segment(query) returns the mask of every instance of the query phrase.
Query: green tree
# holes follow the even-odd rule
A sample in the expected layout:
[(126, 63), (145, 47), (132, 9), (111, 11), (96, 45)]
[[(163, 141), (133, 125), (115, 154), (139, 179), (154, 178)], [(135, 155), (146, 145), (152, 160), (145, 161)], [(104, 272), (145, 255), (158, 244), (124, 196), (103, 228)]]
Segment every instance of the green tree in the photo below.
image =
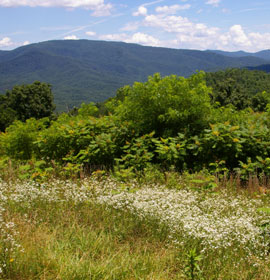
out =
[(121, 98), (117, 98), (110, 101), (107, 106), (115, 115), (119, 117), (121, 121), (128, 121), (133, 124), (135, 130), (142, 134), (149, 133), (155, 131), (157, 136), (174, 136), (181, 132), (186, 132), (195, 133), (203, 128), (207, 126), (209, 114), (211, 108), (209, 95), (211, 90), (205, 84), (204, 72), (200, 72), (188, 78), (181, 77), (173, 75), (162, 78), (159, 73), (149, 78), (147, 82), (143, 83), (136, 82), (133, 86), (127, 86), (121, 89)]
[(241, 110), (251, 106), (255, 111), (261, 110), (265, 110), (266, 105), (267, 101), (267, 96), (261, 92), (270, 92), (270, 74), (265, 73), (257, 70), (253, 71), (245, 69), (229, 69), (210, 73), (206, 73), (206, 81), (207, 85), (213, 89), (213, 93), (211, 95), (213, 103), (218, 102), (221, 106), (225, 106), (231, 104), (239, 110)]
[(28, 85), (15, 86), (14, 88), (6, 93), (7, 100), (7, 104), (9, 108), (16, 112), (16, 117), (18, 120), (25, 121), (30, 118), (34, 118), (39, 119), (44, 117), (48, 117), (52, 116), (55, 106), (53, 103), (53, 95), (51, 89), (51, 85), (37, 81), (32, 84)]
[(258, 93), (251, 99), (252, 107), (255, 111), (260, 111), (258, 112), (266, 111), (267, 105), (268, 104), (270, 103), (270, 94), (265, 91)]
[(4, 95), (0, 95), (0, 131), (4, 131), (6, 127), (8, 127), (16, 118), (16, 112), (8, 106), (7, 97)]

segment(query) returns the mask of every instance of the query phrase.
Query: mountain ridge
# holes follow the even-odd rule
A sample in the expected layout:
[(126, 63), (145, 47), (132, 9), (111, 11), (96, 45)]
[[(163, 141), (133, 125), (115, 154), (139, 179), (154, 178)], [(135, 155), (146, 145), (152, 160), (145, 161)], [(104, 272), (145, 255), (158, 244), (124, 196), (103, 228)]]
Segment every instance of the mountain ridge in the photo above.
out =
[(232, 57), (212, 51), (186, 50), (143, 46), (129, 43), (85, 40), (56, 40), (32, 44), (9, 51), (0, 51), (0, 92), (3, 93), (17, 84), (30, 83), (36, 80), (52, 84), (55, 100), (58, 110), (62, 111), (79, 105), (83, 102), (100, 102), (114, 95), (119, 87), (138, 81), (144, 82), (149, 75), (160, 72), (162, 76), (174, 74), (187, 77), (198, 70), (213, 71), (235, 67), (257, 67), (261, 65), (270, 63), (270, 55), (268, 60), (259, 57), (246, 55), (238, 57)]
[(230, 57), (245, 57), (250, 56), (264, 59), (265, 60), (269, 60), (270, 62), (270, 49), (266, 50), (264, 50), (253, 53), (243, 51), (239, 51), (231, 52), (219, 50), (207, 50), (207, 52), (215, 53)]

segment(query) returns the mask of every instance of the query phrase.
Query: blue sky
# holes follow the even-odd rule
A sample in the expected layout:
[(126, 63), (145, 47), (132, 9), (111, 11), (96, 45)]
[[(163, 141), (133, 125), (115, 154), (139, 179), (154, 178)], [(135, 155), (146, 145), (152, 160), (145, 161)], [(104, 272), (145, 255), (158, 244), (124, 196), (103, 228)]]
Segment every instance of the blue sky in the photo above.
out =
[(229, 51), (243, 50), (253, 52), (265, 49), (270, 49), (270, 0), (149, 0), (34, 0), (0, 0), (0, 50), (9, 50), (26, 44), (58, 39), (78, 39), (123, 41), (143, 45), (185, 49), (217, 49)]

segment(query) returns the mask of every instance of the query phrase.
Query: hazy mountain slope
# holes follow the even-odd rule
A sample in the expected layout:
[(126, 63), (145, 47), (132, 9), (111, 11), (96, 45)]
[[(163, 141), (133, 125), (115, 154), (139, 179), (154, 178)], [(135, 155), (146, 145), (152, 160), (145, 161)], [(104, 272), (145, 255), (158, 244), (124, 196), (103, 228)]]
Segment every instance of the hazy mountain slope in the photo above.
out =
[(250, 70), (258, 70), (263, 71), (269, 73), (270, 73), (270, 64), (262, 64), (264, 65), (260, 65), (255, 67), (246, 67)]
[(261, 51), (256, 53), (256, 57), (257, 57), (268, 60), (270, 61), (270, 50), (263, 50), (265, 51)]
[(214, 53), (230, 57), (239, 57), (237, 58), (242, 57), (253, 56), (253, 53), (250, 53), (242, 51), (230, 52), (218, 50), (207, 50), (206, 52)]
[(189, 76), (197, 70), (213, 71), (230, 67), (241, 67), (256, 66), (268, 63), (260, 58), (246, 56), (234, 58), (216, 53), (191, 50), (180, 50), (164, 48), (147, 47), (134, 44), (129, 44), (118, 42), (114, 42), (79, 40), (63, 41), (49, 41), (21, 47), (11, 51), (0, 51), (0, 92), (3, 93), (17, 84), (28, 83), (38, 80), (52, 84), (56, 102), (58, 109), (64, 110), (75, 105), (78, 106), (83, 102), (98, 101), (102, 101), (114, 95), (117, 89), (124, 85), (133, 83), (135, 81), (145, 81), (149, 75), (159, 71), (162, 75), (178, 74), (177, 75)]
[(270, 61), (270, 50), (265, 50), (258, 52), (252, 53), (241, 51), (233, 52), (229, 52), (217, 50), (209, 50), (205, 52), (215, 53), (226, 56), (231, 57), (251, 57), (251, 56), (259, 58)]

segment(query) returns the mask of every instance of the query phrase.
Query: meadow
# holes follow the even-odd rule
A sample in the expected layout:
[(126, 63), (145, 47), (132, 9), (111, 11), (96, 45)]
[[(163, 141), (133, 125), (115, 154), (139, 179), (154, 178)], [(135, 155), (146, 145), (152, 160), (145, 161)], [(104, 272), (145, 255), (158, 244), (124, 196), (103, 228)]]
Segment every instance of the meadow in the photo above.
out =
[(97, 175), (80, 180), (65, 180), (53, 179), (47, 182), (21, 181), (0, 181), (1, 209), (1, 229), (0, 278), (5, 279), (269, 279), (270, 275), (269, 263), (270, 239), (270, 208), (268, 208), (270, 197), (268, 192), (261, 192), (259, 188), (239, 188), (236, 180), (228, 180), (225, 187), (221, 182), (215, 184), (203, 183), (204, 173), (196, 175), (168, 173), (167, 183), (162, 184), (156, 183), (154, 173), (148, 173), (153, 176), (140, 183), (136, 180), (121, 181), (111, 176)]

